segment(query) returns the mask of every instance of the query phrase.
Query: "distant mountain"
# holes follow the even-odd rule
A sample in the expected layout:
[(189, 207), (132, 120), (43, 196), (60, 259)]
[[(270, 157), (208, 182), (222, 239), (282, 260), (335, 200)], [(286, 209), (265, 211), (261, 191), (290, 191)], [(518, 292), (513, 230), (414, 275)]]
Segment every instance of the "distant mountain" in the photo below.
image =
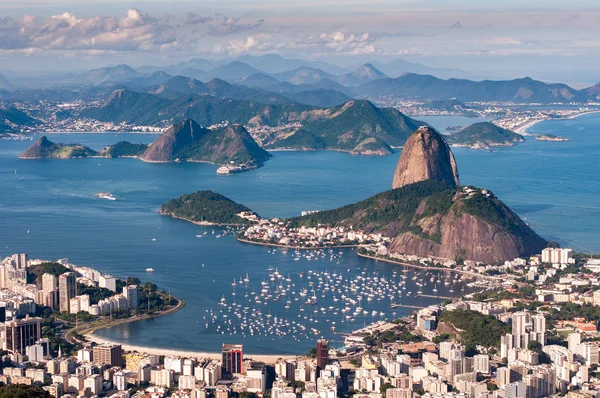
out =
[(255, 68), (271, 74), (293, 70), (303, 66), (320, 69), (330, 74), (337, 76), (348, 73), (349, 69), (321, 61), (314, 61), (299, 59), (292, 59), (284, 58), (276, 54), (266, 54), (261, 56), (247, 55), (242, 56), (236, 59), (245, 63)]
[(401, 59), (397, 59), (388, 63), (382, 63), (375, 61), (370, 64), (390, 77), (397, 77), (407, 73), (428, 74), (441, 78), (454, 78), (465, 77), (465, 73), (463, 71), (456, 69), (438, 68), (426, 66), (422, 64), (410, 62)]
[(0, 90), (12, 90), (14, 87), (5, 76), (1, 73), (0, 74)]
[(238, 81), (242, 85), (250, 87), (262, 87), (279, 83), (279, 81), (271, 76), (267, 75), (263, 73), (255, 73), (244, 77)]
[(280, 103), (289, 102), (290, 99), (279, 94), (267, 92), (244, 86), (237, 85), (233, 85), (221, 79), (213, 79), (205, 83), (195, 79), (181, 76), (177, 76), (159, 85), (148, 88), (149, 93), (158, 95), (168, 98), (175, 98), (184, 95), (194, 94), (199, 95), (209, 95), (221, 98), (229, 98), (239, 100), (247, 100), (261, 102), (266, 104), (271, 103)]
[(367, 63), (362, 65), (353, 72), (339, 77), (337, 80), (340, 83), (346, 86), (357, 86), (377, 79), (388, 78), (384, 73), (377, 69), (372, 65)]
[[(303, 113), (303, 127), (293, 134), (276, 139), (266, 146), (272, 148), (285, 148), (292, 142), (306, 142), (308, 134), (315, 143), (322, 143), (323, 149), (344, 151), (356, 154), (383, 155), (388, 155), (392, 153), (391, 146), (401, 146), (412, 132), (424, 123), (412, 119), (392, 108), (378, 108), (368, 101), (362, 100), (352, 100), (342, 105)], [(295, 134), (300, 134), (296, 138)]]
[(147, 148), (139, 159), (149, 162), (166, 162), (178, 160), (200, 161), (218, 164), (229, 164), (233, 162), (237, 165), (244, 165), (254, 167), (261, 167), (263, 162), (269, 159), (270, 155), (258, 145), (243, 126), (235, 125), (220, 129), (211, 130), (203, 128), (190, 118), (181, 122), (176, 123)]
[(8, 132), (11, 133), (16, 133), (20, 132), (22, 127), (32, 127), (38, 125), (40, 122), (14, 107), (9, 107), (4, 109), (0, 109), (0, 134)]
[(455, 133), (446, 136), (446, 139), (450, 144), (460, 146), (467, 146), (473, 148), (477, 148), (499, 146), (512, 146), (517, 142), (524, 142), (525, 140), (523, 136), (506, 129), (500, 127), (490, 122), (477, 122)]
[(127, 65), (122, 64), (114, 67), (105, 67), (91, 70), (80, 76), (78, 80), (81, 80), (84, 84), (97, 85), (109, 83), (111, 84), (122, 83), (126, 81), (140, 76), (140, 73)]
[(327, 73), (319, 69), (303, 66), (296, 69), (289, 71), (278, 73), (271, 75), (278, 80), (283, 82), (284, 81), (294, 84), (312, 84), (324, 79), (336, 80), (336, 76)]
[(36, 159), (59, 158), (63, 159), (84, 158), (97, 155), (97, 152), (87, 147), (80, 144), (60, 144), (49, 141), (46, 136), (42, 136), (31, 146), (18, 157), (22, 159)]
[(597, 84), (588, 88), (584, 90), (589, 99), (595, 101), (600, 100), (600, 83), (597, 83)]
[(287, 93), (286, 96), (296, 102), (309, 105), (325, 108), (331, 107), (345, 103), (353, 99), (351, 97), (338, 91), (322, 89), (318, 89), (314, 90), (310, 90), (293, 93)]
[(161, 71), (157, 71), (152, 73), (132, 78), (126, 81), (122, 82), (122, 86), (123, 85), (130, 88), (146, 88), (152, 86), (161, 84), (173, 78), (173, 76), (165, 72)]
[(353, 100), (341, 105), (330, 108), (318, 108), (292, 102), (280, 104), (264, 104), (252, 101), (244, 101), (206, 96), (190, 95), (172, 99), (162, 98), (150, 94), (136, 93), (118, 90), (100, 107), (87, 109), (80, 116), (117, 123), (126, 122), (139, 125), (161, 125), (167, 122), (175, 122), (187, 119), (192, 119), (205, 126), (226, 122), (230, 124), (241, 124), (251, 127), (260, 127), (267, 126), (278, 127), (286, 125), (293, 126), (276, 133), (270, 133), (263, 135), (258, 131), (254, 137), (264, 145), (272, 148), (281, 147), (282, 139), (304, 129), (324, 143), (324, 149), (338, 150), (356, 153), (385, 154), (390, 153), (389, 146), (401, 146), (409, 134), (424, 123), (414, 120), (391, 108), (378, 108), (366, 100)]
[(352, 97), (353, 95), (352, 91), (339, 83), (327, 78), (311, 84), (294, 84), (287, 82), (282, 82), (272, 85), (261, 87), (264, 90), (281, 93), (285, 95), (288, 93), (297, 93), (305, 91), (324, 90), (334, 90), (349, 96)]
[(259, 70), (254, 68), (249, 65), (239, 61), (234, 61), (227, 64), (220, 66), (208, 71), (204, 75), (206, 76), (201, 80), (207, 80), (211, 79), (216, 78), (229, 81), (236, 81), (248, 76), (259, 73), (263, 73)]
[(516, 79), (505, 81), (474, 81), (462, 79), (455, 79), (443, 80), (430, 75), (421, 75), (410, 73), (394, 79), (389, 78), (375, 80), (360, 86), (354, 90), (363, 95), (375, 96), (388, 95), (409, 99), (436, 100), (456, 99), (460, 101), (511, 101), (529, 103), (537, 102), (542, 103), (571, 101), (582, 97), (579, 92), (564, 84), (549, 84), (529, 78)]

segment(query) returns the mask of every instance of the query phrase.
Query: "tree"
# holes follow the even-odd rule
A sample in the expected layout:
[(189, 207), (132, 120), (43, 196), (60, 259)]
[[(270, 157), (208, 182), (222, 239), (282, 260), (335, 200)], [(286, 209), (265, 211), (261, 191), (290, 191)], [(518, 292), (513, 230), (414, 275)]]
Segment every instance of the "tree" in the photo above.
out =
[(313, 347), (307, 352), (306, 356), (312, 358), (316, 358), (317, 356), (317, 349)]
[(390, 383), (384, 383), (380, 388), (380, 393), (384, 396), (386, 395), (386, 391), (390, 388), (394, 388), (394, 386)]
[(498, 386), (494, 383), (491, 383), (491, 382), (487, 384), (487, 388), (489, 391), (493, 391), (498, 390)]
[(36, 385), (29, 386), (20, 384), (12, 384), (6, 386), (0, 387), (0, 398), (49, 398), (52, 396), (40, 387)]
[(531, 340), (528, 344), (528, 349), (533, 351), (537, 351), (542, 349), (542, 347), (540, 343), (534, 340)]

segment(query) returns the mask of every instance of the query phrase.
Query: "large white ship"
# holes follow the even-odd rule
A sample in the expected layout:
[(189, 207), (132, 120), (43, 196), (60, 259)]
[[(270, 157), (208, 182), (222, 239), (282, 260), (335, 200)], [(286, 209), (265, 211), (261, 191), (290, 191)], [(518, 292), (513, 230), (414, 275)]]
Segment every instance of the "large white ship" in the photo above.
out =
[(222, 166), (217, 169), (217, 174), (224, 175), (236, 173), (244, 171), (244, 167), (242, 166), (231, 166), (225, 165), (227, 166)]

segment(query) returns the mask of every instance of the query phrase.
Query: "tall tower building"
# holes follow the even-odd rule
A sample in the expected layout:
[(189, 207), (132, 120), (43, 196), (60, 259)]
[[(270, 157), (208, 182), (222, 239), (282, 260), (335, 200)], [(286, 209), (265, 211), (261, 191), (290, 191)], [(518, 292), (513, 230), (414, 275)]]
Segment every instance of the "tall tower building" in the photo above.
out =
[(16, 269), (26, 269), (28, 264), (28, 255), (24, 253), (20, 254), (14, 254), (13, 257), (13, 261)]
[(222, 360), (223, 366), (222, 370), (224, 374), (241, 374), (243, 370), (243, 345), (239, 344), (223, 344), (222, 349)]
[(328, 340), (327, 340), (321, 339), (323, 340), (318, 340), (317, 345), (317, 365), (319, 369), (325, 369), (326, 365), (328, 364), (329, 358), (329, 344)]
[(76, 274), (73, 272), (67, 272), (60, 275), (58, 279), (59, 289), (59, 308), (60, 312), (69, 312), (70, 309), (69, 304), (71, 299), (76, 296), (76, 292), (77, 288), (76, 283)]
[(53, 292), (57, 290), (58, 284), (58, 278), (54, 275), (46, 273), (45, 272), (42, 276), (42, 290), (45, 294)]

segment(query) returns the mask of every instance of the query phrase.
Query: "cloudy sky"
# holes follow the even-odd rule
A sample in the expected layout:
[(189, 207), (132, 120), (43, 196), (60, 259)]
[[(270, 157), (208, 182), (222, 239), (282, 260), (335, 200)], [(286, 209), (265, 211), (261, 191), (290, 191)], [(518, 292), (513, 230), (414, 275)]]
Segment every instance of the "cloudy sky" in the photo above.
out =
[(276, 0), (195, 0), (151, 1), (89, 0), (0, 0), (0, 69), (81, 69), (125, 62), (134, 66), (146, 64), (168, 64), (196, 57), (223, 58), (274, 53), (287, 57), (323, 60), (342, 65), (353, 65), (369, 60), (384, 62), (399, 58), (439, 67), (459, 68), (481, 77), (529, 75), (550, 80), (591, 82), (600, 80), (596, 75), (600, 52), (600, 3), (596, 0), (574, 0), (569, 2), (553, 0), (509, 0), (499, 1), (477, 0), (359, 0), (306, 0), (302, 1)]

